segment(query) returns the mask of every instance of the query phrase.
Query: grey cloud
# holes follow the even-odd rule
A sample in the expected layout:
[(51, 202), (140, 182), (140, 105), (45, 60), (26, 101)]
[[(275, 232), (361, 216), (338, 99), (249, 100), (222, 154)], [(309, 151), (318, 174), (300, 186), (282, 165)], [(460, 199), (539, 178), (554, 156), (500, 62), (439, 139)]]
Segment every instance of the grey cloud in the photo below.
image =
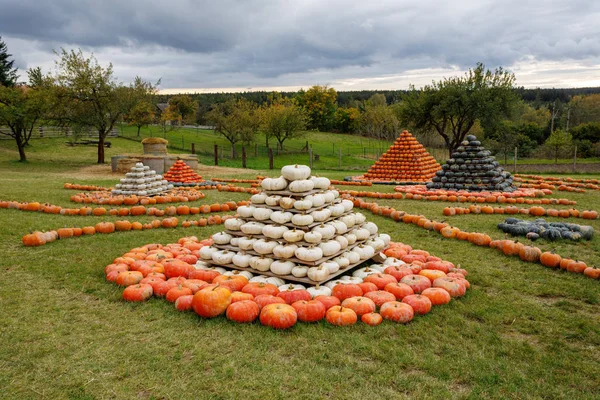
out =
[(580, 63), (600, 58), (600, 3), (582, 0), (562, 1), (470, 1), (452, 2), (437, 0), (424, 2), (403, 0), (373, 2), (357, 1), (196, 1), (186, 0), (154, 1), (132, 0), (128, 1), (54, 0), (50, 2), (31, 0), (0, 0), (0, 34), (24, 46), (11, 52), (19, 54), (19, 63), (31, 64), (40, 59), (40, 54), (61, 47), (80, 47), (114, 63), (117, 71), (125, 81), (139, 72), (163, 78), (164, 85), (186, 87), (248, 86), (297, 84), (301, 81), (385, 77), (413, 69), (436, 68), (457, 68), (462, 71), (480, 61), (491, 67), (512, 65), (529, 58), (541, 61), (575, 60)]

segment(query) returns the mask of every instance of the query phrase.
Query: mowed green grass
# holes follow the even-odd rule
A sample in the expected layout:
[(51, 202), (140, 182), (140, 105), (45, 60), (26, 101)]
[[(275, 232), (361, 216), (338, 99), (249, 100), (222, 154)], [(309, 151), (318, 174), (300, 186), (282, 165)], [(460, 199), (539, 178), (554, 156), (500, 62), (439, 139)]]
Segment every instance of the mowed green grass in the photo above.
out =
[[(220, 398), (224, 399), (307, 398), (359, 399), (370, 398), (597, 398), (600, 391), (600, 283), (583, 276), (556, 271), (502, 256), (497, 251), (443, 238), (436, 234), (366, 213), (367, 217), (394, 239), (428, 251), (467, 268), (472, 287), (466, 296), (402, 326), (386, 322), (373, 329), (361, 323), (349, 328), (335, 328), (325, 323), (301, 324), (281, 333), (257, 324), (238, 325), (221, 317), (206, 321), (191, 313), (179, 313), (165, 300), (153, 299), (141, 305), (122, 302), (120, 289), (104, 280), (103, 268), (128, 249), (152, 242), (169, 243), (189, 234), (204, 238), (221, 229), (216, 227), (128, 232), (58, 241), (38, 248), (23, 248), (19, 238), (31, 229), (51, 229), (67, 226), (80, 226), (117, 218), (67, 217), (0, 209), (0, 243), (2, 250), (0, 285), (0, 382), (3, 399), (181, 398)], [(24, 165), (13, 162), (16, 152), (0, 142), (0, 199), (34, 200), (68, 206), (73, 191), (61, 189), (64, 182), (112, 185), (120, 176), (90, 175), (86, 166), (94, 163), (94, 148), (69, 149), (35, 141), (29, 152), (31, 162)], [(589, 243), (537, 243), (543, 249), (555, 248), (559, 253), (600, 265), (600, 241), (597, 236)], [(495, 226), (504, 216), (466, 215), (447, 219), (461, 229), (487, 232), (496, 239), (504, 236)], [(382, 204), (441, 220), (445, 203), (404, 200), (378, 200)], [(579, 209), (600, 208), (600, 192), (580, 194), (556, 193), (554, 197), (577, 199)], [(248, 198), (243, 194), (208, 191), (201, 204)], [(110, 153), (138, 151), (119, 138)], [(249, 171), (235, 175), (216, 171), (223, 176), (247, 178), (270, 171)], [(327, 171), (321, 174), (339, 179), (348, 173)], [(393, 186), (375, 186), (373, 190), (390, 192)], [(129, 218), (146, 222), (149, 217)], [(599, 221), (590, 223), (600, 231)]]

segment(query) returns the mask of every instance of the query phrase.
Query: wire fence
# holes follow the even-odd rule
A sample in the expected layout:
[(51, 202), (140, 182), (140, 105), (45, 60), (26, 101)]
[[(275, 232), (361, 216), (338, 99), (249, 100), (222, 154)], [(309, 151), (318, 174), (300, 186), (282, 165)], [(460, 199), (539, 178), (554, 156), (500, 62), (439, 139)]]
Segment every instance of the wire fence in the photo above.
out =
[[(98, 131), (92, 128), (74, 130), (68, 127), (46, 126), (40, 126), (33, 129), (30, 139), (55, 138), (67, 138), (71, 137), (92, 138), (98, 138)], [(117, 128), (113, 128), (107, 135), (106, 137), (119, 137), (119, 132)], [(6, 139), (13, 140), (13, 138), (7, 135), (0, 135), (0, 139)], [(0, 127), (0, 130), (8, 132), (10, 128)]]

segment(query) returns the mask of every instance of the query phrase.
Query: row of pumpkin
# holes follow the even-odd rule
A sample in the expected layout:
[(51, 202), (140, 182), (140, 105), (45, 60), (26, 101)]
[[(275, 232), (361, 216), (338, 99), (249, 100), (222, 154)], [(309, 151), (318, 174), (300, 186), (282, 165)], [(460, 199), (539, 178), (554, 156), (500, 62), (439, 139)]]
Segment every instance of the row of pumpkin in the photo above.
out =
[(579, 218), (593, 220), (598, 218), (598, 212), (593, 210), (587, 210), (581, 211), (573, 208), (560, 210), (536, 206), (528, 208), (519, 208), (515, 206), (500, 207), (484, 206), (479, 206), (475, 204), (468, 207), (445, 207), (442, 212), (444, 216), (450, 216), (472, 214), (502, 214), (517, 215), (515, 214), (528, 215), (538, 217), (545, 216), (567, 218)]
[[(35, 231), (25, 235), (22, 238), (23, 245), (30, 247), (35, 247), (44, 245), (62, 239), (99, 234), (108, 234), (117, 232), (146, 230), (162, 228), (175, 228), (179, 226), (179, 220), (175, 217), (169, 217), (161, 220), (157, 219), (150, 222), (144, 223), (136, 221), (121, 220), (113, 222), (107, 221), (97, 223), (93, 226), (77, 227), (66, 227), (43, 232), (39, 231)], [(207, 218), (201, 218), (197, 220), (187, 220), (182, 222), (181, 226), (185, 228), (195, 226), (202, 227), (222, 224), (228, 219), (234, 217), (230, 215), (218, 216), (220, 215), (212, 215)]]
[(585, 262), (561, 256), (551, 251), (543, 251), (539, 248), (534, 246), (527, 246), (515, 240), (493, 240), (489, 235), (478, 232), (466, 232), (445, 222), (441, 222), (429, 219), (422, 215), (414, 215), (399, 211), (391, 207), (381, 207), (376, 203), (365, 202), (361, 199), (353, 198), (355, 207), (368, 210), (374, 214), (389, 218), (399, 222), (415, 225), (427, 230), (437, 232), (445, 238), (467, 241), (479, 246), (492, 248), (501, 251), (504, 255), (520, 257), (525, 262), (539, 263), (546, 267), (565, 270), (569, 272), (580, 273), (594, 279), (600, 279), (600, 270), (594, 266), (588, 266)]
[(470, 285), (466, 278), (467, 272), (422, 250), (415, 250), (401, 243), (391, 243), (386, 253), (401, 254), (410, 264), (392, 257), (385, 259), (390, 261), (385, 269), (377, 267), (363, 268), (362, 278), (350, 277), (340, 279), (327, 286), (305, 288), (301, 285), (275, 285), (283, 283), (279, 278), (253, 277), (249, 272), (230, 271), (220, 268), (195, 267), (190, 264), (199, 254), (200, 249), (211, 244), (210, 240), (198, 241), (197, 237), (188, 237), (168, 245), (151, 244), (133, 249), (105, 268), (106, 279), (124, 287), (123, 300), (136, 302), (145, 301), (153, 297), (163, 297), (181, 311), (192, 310), (202, 317), (210, 318), (225, 314), (228, 319), (241, 323), (249, 323), (259, 319), (262, 324), (277, 329), (288, 329), (298, 322), (315, 322), (325, 319), (331, 324), (341, 326), (355, 324), (359, 318), (368, 325), (378, 325), (384, 319), (400, 323), (408, 323), (416, 315), (428, 314), (433, 306), (446, 304), (454, 297), (462, 297)]

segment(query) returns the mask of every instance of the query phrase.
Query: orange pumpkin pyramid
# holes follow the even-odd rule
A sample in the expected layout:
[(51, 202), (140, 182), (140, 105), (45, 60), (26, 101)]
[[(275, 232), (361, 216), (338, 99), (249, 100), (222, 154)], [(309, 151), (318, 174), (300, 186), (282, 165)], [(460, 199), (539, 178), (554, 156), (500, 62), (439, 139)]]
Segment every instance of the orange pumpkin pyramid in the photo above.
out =
[(182, 160), (179, 159), (174, 163), (168, 171), (164, 174), (163, 179), (164, 179), (170, 182), (187, 183), (195, 183), (203, 181), (202, 177), (198, 174)]
[(425, 148), (412, 134), (405, 130), (400, 135), (388, 150), (375, 163), (364, 176), (358, 178), (358, 180), (381, 181), (406, 182), (428, 182), (442, 166), (427, 152)]

